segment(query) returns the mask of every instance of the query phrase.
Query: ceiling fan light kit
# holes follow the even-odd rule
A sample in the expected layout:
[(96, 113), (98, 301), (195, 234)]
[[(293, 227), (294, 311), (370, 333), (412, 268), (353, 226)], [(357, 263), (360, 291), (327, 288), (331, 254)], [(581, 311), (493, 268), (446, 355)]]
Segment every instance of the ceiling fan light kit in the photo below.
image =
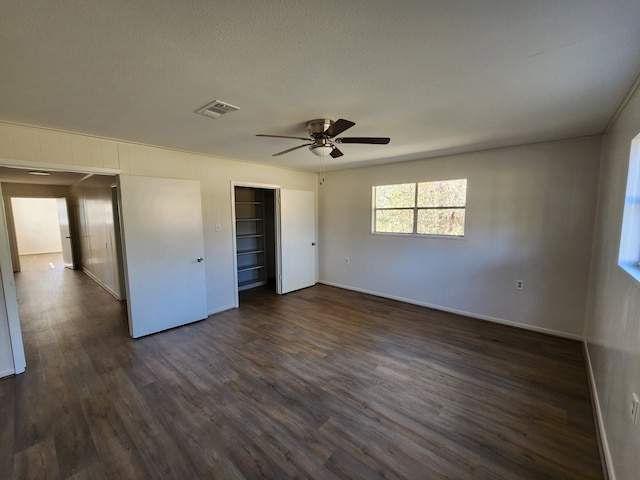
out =
[(326, 157), (326, 156), (331, 154), (334, 148), (335, 147), (331, 145), (327, 143), (328, 144), (312, 145), (308, 149), (317, 156), (322, 157)]
[(259, 134), (257, 136), (280, 138), (287, 138), (311, 142), (273, 154), (272, 156), (277, 156), (285, 154), (303, 147), (308, 146), (311, 152), (320, 157), (324, 157), (329, 155), (333, 158), (338, 158), (344, 154), (336, 147), (335, 143), (368, 144), (388, 144), (391, 138), (385, 137), (349, 137), (333, 138), (355, 125), (355, 123), (344, 119), (339, 119), (335, 122), (329, 119), (316, 119), (306, 122), (309, 138), (277, 135)]

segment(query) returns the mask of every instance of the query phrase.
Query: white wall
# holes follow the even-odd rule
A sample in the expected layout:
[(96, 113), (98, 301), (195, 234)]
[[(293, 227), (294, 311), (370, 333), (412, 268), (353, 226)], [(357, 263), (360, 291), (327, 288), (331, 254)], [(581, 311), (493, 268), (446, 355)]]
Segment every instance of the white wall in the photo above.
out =
[(113, 209), (111, 186), (115, 181), (115, 177), (94, 175), (72, 186), (71, 191), (74, 217), (76, 221), (78, 236), (77, 250), (80, 254), (82, 269), (107, 290), (117, 298), (121, 298), (121, 291), (118, 278)]
[(9, 242), (14, 272), (20, 271), (20, 265), (15, 228), (15, 223), (11, 206), (11, 199), (17, 197), (42, 198), (65, 198), (69, 196), (69, 189), (67, 186), (14, 183), (2, 183), (2, 189), (8, 232)]
[(640, 445), (640, 425), (632, 427), (629, 415), (632, 391), (640, 394), (640, 285), (617, 265), (630, 150), (632, 139), (640, 133), (640, 91), (636, 91), (614, 124), (604, 136), (603, 143), (600, 182), (585, 330), (585, 336), (595, 385), (602, 424), (616, 479), (625, 480), (637, 479), (640, 471), (640, 457), (637, 450)]
[[(0, 123), (0, 158), (45, 164), (50, 163), (58, 166), (121, 169), (124, 175), (139, 175), (172, 178), (194, 179), (201, 181), (206, 266), (208, 312), (212, 313), (231, 308), (235, 305), (236, 286), (234, 282), (231, 192), (231, 181), (265, 185), (277, 185), (283, 188), (315, 191), (317, 196), (317, 175), (288, 169), (258, 165), (215, 157), (182, 152), (36, 128)], [(216, 231), (215, 225), (221, 225), (221, 231)]]
[(62, 248), (56, 198), (13, 198), (11, 202), (16, 233), (18, 251), (20, 255), (62, 252)]
[[(451, 156), (420, 161), (332, 172), (325, 175), (326, 180), (320, 188), (320, 281), (479, 317), (512, 323), (529, 328), (578, 337), (582, 335), (599, 161), (600, 137), (585, 138)], [(371, 185), (450, 179), (468, 178), (465, 239), (371, 235)], [(516, 291), (515, 280), (525, 280), (525, 290)]]

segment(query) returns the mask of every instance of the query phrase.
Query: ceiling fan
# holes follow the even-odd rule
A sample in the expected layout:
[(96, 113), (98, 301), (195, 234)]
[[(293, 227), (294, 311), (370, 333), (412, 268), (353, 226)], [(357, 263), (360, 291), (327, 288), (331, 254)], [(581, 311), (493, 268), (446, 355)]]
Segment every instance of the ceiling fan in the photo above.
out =
[(322, 157), (329, 155), (333, 158), (338, 158), (344, 154), (337, 148), (336, 143), (351, 144), (388, 144), (391, 138), (385, 137), (347, 137), (333, 138), (355, 125), (355, 123), (344, 119), (339, 119), (335, 122), (329, 119), (315, 119), (307, 122), (306, 123), (310, 138), (278, 135), (259, 134), (255, 136), (267, 137), (296, 139), (310, 142), (274, 154), (271, 156), (279, 156), (303, 147), (308, 146), (310, 151), (316, 155)]

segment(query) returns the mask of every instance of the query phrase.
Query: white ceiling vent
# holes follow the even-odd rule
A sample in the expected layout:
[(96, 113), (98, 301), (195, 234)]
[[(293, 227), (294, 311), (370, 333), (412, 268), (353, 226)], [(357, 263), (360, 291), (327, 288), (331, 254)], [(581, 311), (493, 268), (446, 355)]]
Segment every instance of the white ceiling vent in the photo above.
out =
[(239, 110), (239, 108), (224, 102), (218, 100), (214, 100), (214, 101), (196, 110), (195, 113), (207, 116), (213, 118), (217, 118), (222, 115), (228, 113)]

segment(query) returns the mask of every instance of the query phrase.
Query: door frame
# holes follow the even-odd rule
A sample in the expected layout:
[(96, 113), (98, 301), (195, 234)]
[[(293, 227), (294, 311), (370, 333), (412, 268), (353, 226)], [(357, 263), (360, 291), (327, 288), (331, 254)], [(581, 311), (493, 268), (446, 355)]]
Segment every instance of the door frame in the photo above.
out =
[(71, 252), (73, 269), (76, 269), (79, 264), (79, 260), (75, 246), (77, 229), (70, 205), (70, 197), (65, 195), (61, 196), (52, 194), (40, 195), (31, 193), (27, 194), (10, 194), (2, 199), (8, 199), (9, 204), (5, 206), (5, 216), (9, 245), (13, 266), (13, 273), (21, 272), (20, 255), (17, 239), (17, 234), (15, 226), (15, 216), (13, 210), (13, 199), (27, 198), (30, 199), (63, 199), (67, 213), (71, 238)]
[[(22, 337), (19, 315), (12, 260), (11, 255), (4, 201), (2, 200), (0, 204), (0, 271), (2, 287), (8, 324), (9, 336), (11, 347), (15, 374), (24, 373), (26, 366), (26, 361)], [(0, 199), (2, 199), (2, 189), (0, 183)]]
[[(13, 265), (8, 240), (6, 213), (0, 184), (0, 231), (0, 268), (0, 273), (2, 280), (2, 286), (8, 322), (9, 333), (13, 357), (14, 369), (15, 374), (23, 373), (26, 368), (26, 363), (17, 302), (17, 296), (13, 274)], [(111, 175), (117, 175), (122, 173), (122, 169), (115, 169), (96, 167), (76, 167), (71, 165), (8, 159), (0, 157), (0, 166), (15, 168), (77, 173)]]
[(126, 275), (125, 272), (124, 253), (123, 249), (124, 235), (121, 227), (122, 221), (120, 214), (121, 207), (120, 204), (119, 188), (117, 178), (115, 183), (111, 184), (112, 207), (114, 227), (114, 240), (116, 252), (116, 270), (115, 274), (118, 287), (119, 296), (118, 300), (122, 301), (127, 300)]
[(277, 293), (281, 293), (280, 288), (281, 266), (280, 231), (280, 221), (279, 194), (281, 185), (255, 183), (251, 182), (236, 181), (232, 180), (230, 183), (231, 199), (231, 234), (233, 249), (234, 307), (238, 309), (239, 305), (238, 274), (237, 265), (236, 220), (235, 195), (235, 187), (239, 187), (254, 188), (274, 191), (275, 243), (275, 256)]
[[(75, 243), (76, 241), (74, 233), (75, 233), (73, 211), (70, 207), (68, 197), (56, 197), (56, 201), (58, 209), (58, 221), (62, 246), (62, 250), (63, 262), (65, 267), (74, 270), (78, 267), (78, 263), (76, 255)], [(63, 232), (62, 228), (63, 224), (60, 219), (61, 212), (63, 209), (66, 220), (66, 228), (68, 235), (63, 236)], [(65, 240), (68, 240), (68, 246), (69, 248), (68, 255), (70, 255), (70, 266), (67, 264), (68, 256), (65, 260)]]

